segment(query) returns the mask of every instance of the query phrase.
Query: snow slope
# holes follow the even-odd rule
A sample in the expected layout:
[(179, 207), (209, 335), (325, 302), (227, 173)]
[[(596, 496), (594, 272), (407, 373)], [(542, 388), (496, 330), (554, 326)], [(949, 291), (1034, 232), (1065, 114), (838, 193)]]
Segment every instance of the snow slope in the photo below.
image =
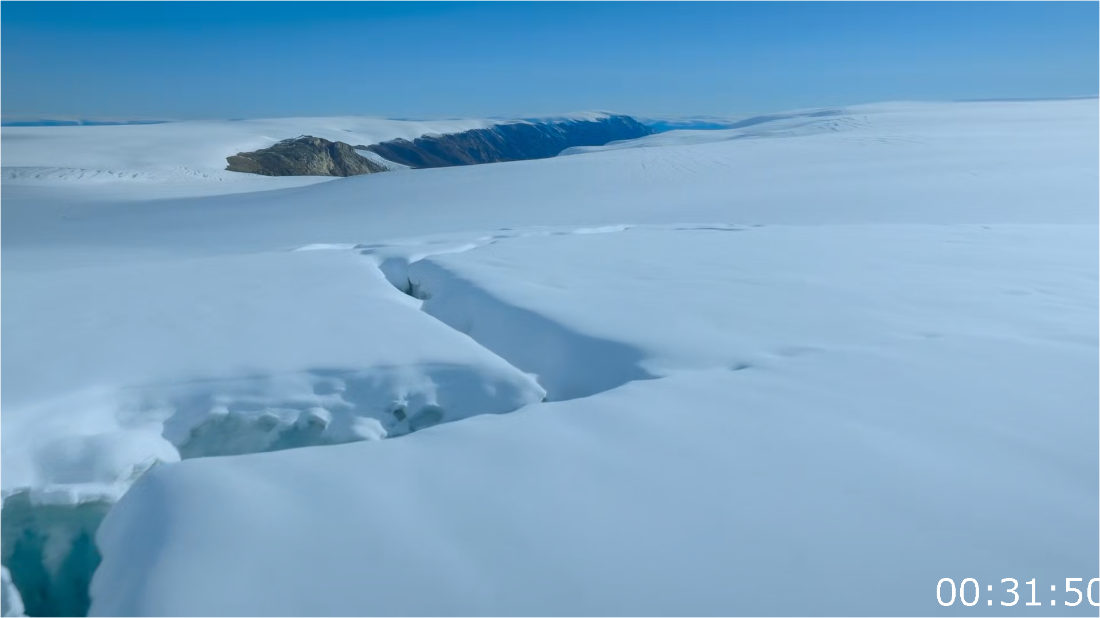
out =
[[(4, 518), (41, 533), (47, 507), (104, 505), (129, 489), (98, 530), (101, 559), (90, 590), (93, 614), (981, 614), (987, 607), (941, 608), (933, 596), (940, 577), (1042, 581), (1097, 576), (1097, 102), (890, 104), (786, 115), (720, 132), (673, 132), (555, 159), (433, 170), (409, 170), (276, 190), (182, 199), (113, 199), (56, 186), (3, 182), (3, 272), (8, 305), (8, 387), (3, 394)], [(27, 545), (12, 565), (15, 532), (5, 528), (5, 562), (30, 611), (42, 591), (79, 605), (79, 583), (98, 562), (99, 554), (30, 578)], [(99, 523), (85, 518), (45, 533), (57, 547)], [(1094, 614), (1091, 607), (1041, 607), (1042, 613)]]
[[(1035, 421), (1006, 436), (1007, 422), (986, 426), (1004, 409), (1016, 420), (1043, 409), (1033, 396), (1050, 379), (973, 384), (973, 376), (1005, 371), (1014, 378), (1026, 373), (1032, 356), (1025, 349), (959, 341), (885, 355), (840, 353), (761, 375), (714, 370), (636, 383), (586, 399), (535, 406), (508, 416), (477, 419), (416, 434), (406, 440), (230, 459), (195, 461), (142, 481), (107, 520), (99, 537), (109, 551), (93, 588), (97, 612), (105, 615), (145, 613), (315, 615), (660, 615), (943, 614), (933, 598), (938, 578), (973, 576), (984, 582), (1022, 571), (1045, 582), (1096, 574), (1096, 493), (1090, 458), (1060, 457), (1050, 443), (1025, 438)], [(1039, 613), (1092, 614), (1092, 608), (1042, 608)], [(939, 389), (915, 389), (910, 372), (939, 385)], [(1066, 358), (1050, 371), (1079, 368), (1082, 359)], [(396, 468), (396, 474), (334, 472)], [(958, 418), (960, 398), (977, 412)]]
[[(516, 365), (540, 375), (553, 397), (585, 396), (643, 376), (662, 377), (685, 371), (718, 368), (744, 369), (826, 349), (878, 346), (897, 341), (963, 335), (1009, 336), (1018, 335), (1088, 343), (1093, 332), (1075, 333), (1090, 318), (1096, 299), (1076, 283), (1093, 275), (1094, 265), (1074, 265), (1080, 249), (1089, 247), (1091, 229), (1068, 226), (953, 226), (845, 226), (824, 230), (812, 227), (686, 226), (675, 228), (622, 228), (512, 239), (502, 238), (477, 250), (426, 257), (407, 266), (404, 274), (427, 299), (423, 310), (491, 348)], [(584, 345), (564, 359), (546, 353), (553, 345), (570, 346), (574, 334), (627, 346), (600, 354)], [(610, 378), (618, 365), (624, 371), (610, 384), (590, 384), (591, 380)], [(1069, 304), (1052, 303), (1052, 295)]]
[[(931, 593), (944, 575), (990, 582), (1020, 571), (1045, 582), (1097, 571), (1097, 391), (1095, 226), (946, 226), (942, 225), (647, 229), (495, 239), (494, 244), (388, 267), (392, 279), (404, 273), (430, 313), (525, 370), (535, 372), (553, 400), (506, 415), (441, 426), (394, 442), (196, 462), (145, 477), (110, 516), (99, 537), (109, 552), (94, 586), (95, 611), (103, 614), (536, 615), (942, 614)], [(241, 549), (220, 570), (209, 569), (227, 545)], [(417, 582), (413, 596), (401, 582)]]

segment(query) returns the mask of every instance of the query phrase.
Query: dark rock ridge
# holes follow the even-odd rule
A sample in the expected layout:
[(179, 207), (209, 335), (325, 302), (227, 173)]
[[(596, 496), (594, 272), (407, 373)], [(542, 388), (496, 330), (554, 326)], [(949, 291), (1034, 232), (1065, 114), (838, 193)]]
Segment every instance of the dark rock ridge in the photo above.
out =
[(598, 119), (509, 123), (457, 133), (421, 137), (411, 141), (399, 139), (356, 148), (369, 150), (390, 161), (417, 168), (445, 167), (554, 157), (567, 148), (578, 146), (601, 146), (613, 141), (633, 139), (652, 134), (653, 130), (628, 116), (612, 115)]
[(357, 153), (351, 145), (309, 136), (303, 136), (281, 141), (270, 147), (251, 152), (243, 152), (227, 157), (227, 170), (271, 176), (299, 176), (306, 175), (329, 176), (352, 176), (387, 171), (384, 167)]
[(615, 141), (639, 138), (654, 133), (652, 129), (628, 116), (610, 115), (596, 119), (531, 122), (512, 122), (451, 134), (426, 136), (411, 140), (399, 139), (366, 146), (356, 146), (309, 136), (284, 140), (268, 148), (227, 157), (227, 170), (273, 176), (315, 175), (330, 176), (350, 176), (388, 171), (385, 166), (359, 154), (355, 150), (368, 150), (389, 161), (414, 168), (445, 167), (554, 157), (567, 148), (579, 146), (599, 146)]

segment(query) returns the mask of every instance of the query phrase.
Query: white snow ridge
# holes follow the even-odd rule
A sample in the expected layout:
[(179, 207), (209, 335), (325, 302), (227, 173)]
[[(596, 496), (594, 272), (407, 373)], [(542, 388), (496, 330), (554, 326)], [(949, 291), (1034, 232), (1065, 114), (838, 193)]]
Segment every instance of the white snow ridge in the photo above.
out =
[[(429, 124), (342, 118), (128, 126), (3, 128), (3, 196), (6, 365), (2, 443), (3, 615), (955, 615), (934, 601), (937, 580), (973, 578), (983, 584), (973, 615), (1006, 613), (983, 585), (1011, 577), (1044, 585), (1098, 575), (1100, 500), (1098, 456), (1098, 102), (1083, 101), (887, 104), (771, 115), (706, 131), (673, 131), (535, 161), (388, 172), (333, 180), (264, 177), (223, 172), (225, 156), (303, 134), (360, 143), (486, 126), (478, 120)], [(1095, 615), (1087, 603), (1036, 607), (1042, 615)]]

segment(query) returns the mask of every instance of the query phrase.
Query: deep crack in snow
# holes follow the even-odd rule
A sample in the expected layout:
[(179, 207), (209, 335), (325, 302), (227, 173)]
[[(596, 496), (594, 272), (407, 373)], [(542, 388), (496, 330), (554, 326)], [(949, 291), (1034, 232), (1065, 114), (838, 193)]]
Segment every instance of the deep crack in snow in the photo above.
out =
[(100, 561), (100, 554), (94, 543), (95, 532), (113, 504), (109, 499), (92, 500), (75, 503), (42, 503), (33, 499), (30, 492), (25, 491), (4, 497), (2, 513), (3, 564), (10, 572), (11, 580), (22, 602), (23, 609), (29, 616), (85, 616), (90, 603), (88, 588), (93, 574)]
[[(447, 407), (437, 402), (436, 389), (447, 388), (452, 401), (477, 401), (476, 389), (497, 390), (490, 376), (460, 365), (435, 364), (417, 367), (423, 384), (393, 401), (386, 410), (377, 407), (390, 383), (409, 379), (400, 368), (376, 367), (366, 371), (319, 369), (297, 376), (258, 376), (229, 380), (211, 380), (135, 390), (132, 404), (138, 411), (163, 417), (162, 439), (177, 452), (179, 460), (258, 453), (397, 437), (469, 416), (468, 411), (448, 419)], [(94, 540), (99, 525), (125, 489), (152, 465), (172, 462), (154, 458), (147, 465), (139, 466), (121, 483), (121, 490), (91, 497), (76, 489), (50, 484), (44, 490), (18, 489), (3, 498), (2, 563), (11, 576), (5, 583), (5, 606), (10, 612), (24, 611), (31, 616), (86, 616), (90, 605), (89, 585), (101, 559)], [(281, 398), (268, 394), (281, 390), (272, 380), (285, 380), (308, 385), (308, 394)], [(422, 292), (411, 284), (401, 292), (417, 297)], [(517, 400), (514, 408), (497, 411), (504, 414), (527, 404)], [(470, 344), (482, 347), (475, 339)]]
[[(636, 380), (658, 378), (640, 365), (645, 357), (641, 350), (626, 344), (578, 332), (538, 312), (508, 303), (427, 259), (390, 258), (382, 260), (379, 266), (392, 285), (404, 293), (421, 301), (421, 310), (500, 357), (518, 369), (535, 377), (547, 393), (546, 401), (563, 401), (593, 396)], [(590, 371), (593, 366), (599, 367), (599, 371)]]

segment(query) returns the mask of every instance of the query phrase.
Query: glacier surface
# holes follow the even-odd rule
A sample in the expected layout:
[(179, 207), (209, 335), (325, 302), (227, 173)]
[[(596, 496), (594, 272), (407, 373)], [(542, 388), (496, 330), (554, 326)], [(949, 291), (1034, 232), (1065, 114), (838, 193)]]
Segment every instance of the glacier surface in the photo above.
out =
[[(898, 103), (772, 115), (713, 131), (675, 131), (537, 161), (390, 173), (320, 182), (267, 178), (224, 181), (161, 172), (207, 166), (206, 137), (181, 150), (169, 137), (174, 126), (4, 128), (3, 249), (9, 349), (2, 435), (5, 610), (50, 611), (88, 604), (93, 615), (955, 614), (935, 602), (936, 580), (1095, 577), (1098, 571), (1097, 262), (1098, 101)], [(206, 135), (264, 143), (252, 124), (211, 123)], [(373, 130), (345, 119), (302, 120), (293, 130)], [(48, 139), (83, 145), (54, 159)], [(153, 174), (66, 174), (66, 167)], [(1092, 608), (1057, 606), (1041, 612), (1086, 615)], [(138, 140), (148, 156), (131, 162), (131, 140)]]

